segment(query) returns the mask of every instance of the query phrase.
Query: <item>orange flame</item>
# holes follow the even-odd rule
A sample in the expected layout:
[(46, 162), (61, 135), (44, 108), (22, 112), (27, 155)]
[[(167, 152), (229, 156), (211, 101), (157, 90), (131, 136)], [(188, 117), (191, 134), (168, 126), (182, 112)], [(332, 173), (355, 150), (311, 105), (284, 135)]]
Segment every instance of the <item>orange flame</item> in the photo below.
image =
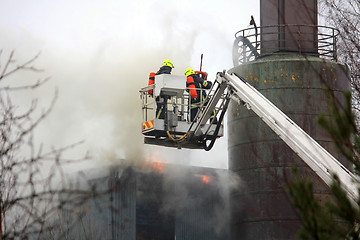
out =
[(166, 162), (162, 160), (162, 159), (158, 151), (152, 151), (149, 155), (145, 163), (146, 166), (150, 167), (150, 168), (158, 173), (164, 174), (163, 173), (165, 172)]
[(203, 183), (209, 184), (211, 180), (210, 176), (197, 174), (194, 174), (194, 176), (200, 178)]
[(207, 184), (211, 183), (210, 182), (210, 178), (208, 176), (204, 175), (202, 178), (202, 181)]
[(164, 173), (165, 171), (165, 164), (160, 162), (151, 162), (151, 167), (156, 171), (160, 173)]

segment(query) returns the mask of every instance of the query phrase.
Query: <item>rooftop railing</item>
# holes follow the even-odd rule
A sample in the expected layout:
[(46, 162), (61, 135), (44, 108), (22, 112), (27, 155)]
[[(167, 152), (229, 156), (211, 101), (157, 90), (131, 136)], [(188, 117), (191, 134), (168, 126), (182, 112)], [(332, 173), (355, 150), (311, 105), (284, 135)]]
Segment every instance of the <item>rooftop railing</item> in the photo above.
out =
[(234, 66), (255, 60), (262, 57), (277, 53), (292, 52), (296, 52), (302, 54), (312, 55), (337, 61), (336, 46), (336, 42), (339, 32), (337, 29), (331, 27), (312, 25), (275, 25), (273, 26), (265, 26), (253, 28), (249, 28), (238, 31), (235, 35), (235, 40), (233, 46), (233, 62)]

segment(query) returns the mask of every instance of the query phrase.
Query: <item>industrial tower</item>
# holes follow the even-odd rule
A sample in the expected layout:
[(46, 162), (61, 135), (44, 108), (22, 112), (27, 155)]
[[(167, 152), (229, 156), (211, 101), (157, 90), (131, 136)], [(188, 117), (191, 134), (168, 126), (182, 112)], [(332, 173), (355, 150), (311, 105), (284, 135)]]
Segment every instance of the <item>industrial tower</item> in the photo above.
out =
[[(341, 100), (344, 91), (349, 89), (349, 77), (347, 68), (337, 62), (336, 49), (336, 39), (338, 32), (332, 28), (318, 25), (317, 0), (260, 0), (260, 27), (252, 20), (252, 28), (245, 29), (236, 33), (235, 38), (233, 55), (234, 67), (228, 71), (243, 77), (334, 156), (346, 166), (350, 165), (334, 150), (332, 141), (325, 131), (317, 124), (317, 117), (321, 114), (330, 117), (329, 110), (329, 103), (326, 96), (327, 87)], [(320, 178), (255, 114), (234, 101), (230, 105), (228, 113), (228, 127), (229, 169), (240, 176), (244, 183), (244, 188), (232, 194), (231, 200), (232, 212), (232, 239), (294, 239), (295, 235), (301, 224), (299, 217), (292, 208), (285, 190), (292, 174), (292, 167), (296, 165), (301, 175), (314, 181), (314, 191), (319, 201), (329, 198), (328, 188)]]

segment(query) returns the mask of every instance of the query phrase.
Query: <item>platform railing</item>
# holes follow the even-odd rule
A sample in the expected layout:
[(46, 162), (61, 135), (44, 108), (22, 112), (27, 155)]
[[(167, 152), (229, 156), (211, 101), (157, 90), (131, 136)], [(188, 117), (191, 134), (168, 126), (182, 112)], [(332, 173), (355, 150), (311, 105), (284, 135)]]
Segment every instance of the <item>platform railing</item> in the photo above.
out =
[[(175, 113), (179, 121), (184, 121), (190, 123), (191, 115), (191, 96), (189, 93), (189, 88), (183, 90), (183, 95), (179, 96), (170, 96), (166, 101), (167, 107), (167, 111), (171, 111)], [(154, 97), (149, 91), (150, 90), (154, 91), (154, 84), (149, 86), (145, 87), (140, 90), (140, 98), (142, 102), (142, 118), (144, 122), (155, 119), (156, 117), (157, 101), (161, 100), (161, 97), (159, 98)], [(201, 108), (205, 105), (205, 99), (203, 95), (206, 91), (206, 95), (210, 98), (213, 96), (214, 92), (212, 88), (210, 90), (202, 89), (196, 89), (200, 93), (198, 106)], [(222, 110), (222, 106), (218, 106), (214, 109), (217, 112)]]

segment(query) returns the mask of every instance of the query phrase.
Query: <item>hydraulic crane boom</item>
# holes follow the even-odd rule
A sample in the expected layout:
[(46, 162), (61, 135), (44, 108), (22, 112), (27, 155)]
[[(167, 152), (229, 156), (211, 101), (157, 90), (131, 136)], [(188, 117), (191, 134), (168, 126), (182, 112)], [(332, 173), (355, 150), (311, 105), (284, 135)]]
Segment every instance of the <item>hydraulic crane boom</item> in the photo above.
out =
[[(294, 122), (252, 86), (244, 79), (235, 75), (224, 71), (218, 73), (213, 87), (202, 104), (194, 120), (191, 123), (185, 115), (188, 114), (189, 105), (184, 106), (184, 110), (178, 110), (183, 107), (177, 103), (179, 99), (175, 99), (171, 100), (173, 107), (172, 111), (168, 110), (165, 119), (156, 119), (150, 120), (146, 119), (143, 123), (143, 133), (145, 136), (144, 142), (148, 144), (152, 144), (170, 147), (185, 148), (202, 148), (208, 151), (211, 149), (216, 139), (222, 136), (222, 121), (230, 99), (235, 97), (249, 109), (253, 110), (297, 155), (329, 186), (332, 181), (332, 174), (336, 174), (340, 180), (349, 197), (355, 202), (358, 200), (358, 182), (355, 175), (344, 166), (303, 130)], [(189, 95), (184, 95), (185, 89), (175, 86), (171, 87), (171, 78), (167, 75), (167, 79), (163, 79), (167, 84), (161, 85), (161, 79), (158, 80), (159, 85), (154, 92), (158, 92), (160, 97), (162, 92), (167, 96), (173, 98), (179, 96), (182, 102), (190, 103), (190, 99), (184, 99)], [(146, 105), (149, 98), (145, 95), (149, 90), (145, 87), (142, 91), (143, 107), (146, 111), (150, 109)], [(211, 114), (220, 115), (218, 123), (209, 122)], [(210, 145), (206, 145), (207, 141), (211, 141)], [(179, 79), (179, 82), (184, 83), (184, 80)]]
[(252, 86), (243, 79), (238, 77), (235, 75), (224, 72), (217, 75), (217, 81), (226, 81), (234, 93), (240, 100), (244, 102), (246, 106), (257, 114), (294, 152), (328, 185), (330, 185), (332, 181), (332, 174), (336, 174), (339, 178), (344, 188), (347, 192), (349, 197), (356, 202), (358, 198), (358, 188), (355, 175), (354, 175), (310, 136), (273, 104)]

